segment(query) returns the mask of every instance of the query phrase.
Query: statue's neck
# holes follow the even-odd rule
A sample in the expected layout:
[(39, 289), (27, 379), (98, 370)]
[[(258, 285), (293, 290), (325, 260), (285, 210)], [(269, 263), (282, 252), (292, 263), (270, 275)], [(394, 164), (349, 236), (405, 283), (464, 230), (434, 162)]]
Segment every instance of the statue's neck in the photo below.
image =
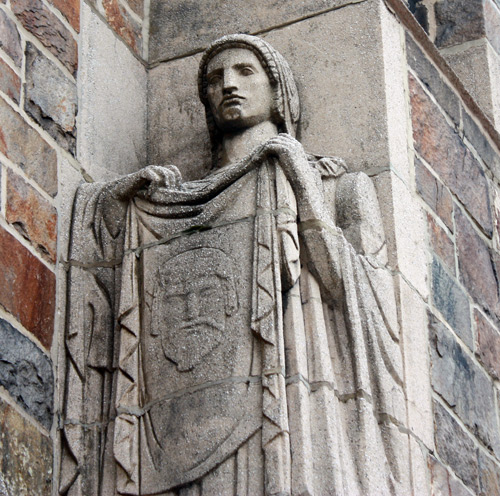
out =
[(257, 147), (279, 133), (275, 124), (269, 121), (266, 121), (249, 128), (233, 133), (226, 133), (223, 138), (222, 145), (222, 152), (219, 159), (219, 167), (223, 167), (229, 164), (237, 162), (247, 156)]

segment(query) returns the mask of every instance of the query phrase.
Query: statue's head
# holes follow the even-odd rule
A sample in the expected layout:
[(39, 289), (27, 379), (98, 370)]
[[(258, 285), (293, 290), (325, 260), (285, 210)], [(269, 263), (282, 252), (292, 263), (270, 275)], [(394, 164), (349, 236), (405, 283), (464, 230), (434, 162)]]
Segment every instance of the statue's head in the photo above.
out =
[[(257, 37), (243, 34), (235, 34), (222, 37), (211, 44), (205, 52), (200, 63), (198, 79), (199, 96), (206, 109), (206, 115), (213, 151), (217, 151), (223, 136), (231, 125), (249, 126), (266, 118), (276, 125), (278, 132), (286, 132), (294, 137), (300, 114), (300, 108), (297, 88), (291, 71), (284, 57), (265, 41)], [(237, 67), (240, 62), (242, 71), (240, 75), (244, 78), (246, 68), (255, 71), (251, 78), (255, 83), (253, 87), (247, 88), (249, 97), (253, 96), (252, 101), (240, 106), (237, 102), (238, 90), (234, 90), (236, 95), (233, 101), (228, 97), (220, 108), (214, 106), (214, 89), (218, 83), (226, 83), (226, 88), (232, 84), (218, 80), (220, 68), (226, 66)], [(236, 114), (241, 110), (241, 115)]]

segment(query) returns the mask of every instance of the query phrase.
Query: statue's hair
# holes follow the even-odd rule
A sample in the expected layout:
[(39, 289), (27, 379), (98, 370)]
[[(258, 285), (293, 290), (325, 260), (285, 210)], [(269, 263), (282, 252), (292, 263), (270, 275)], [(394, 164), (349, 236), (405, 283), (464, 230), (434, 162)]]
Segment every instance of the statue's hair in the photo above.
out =
[(300, 114), (300, 105), (298, 91), (290, 68), (283, 56), (268, 43), (262, 39), (254, 36), (243, 34), (235, 34), (225, 36), (213, 42), (204, 53), (199, 66), (198, 81), (199, 97), (205, 107), (207, 124), (212, 145), (212, 151), (215, 161), (222, 139), (222, 134), (216, 125), (215, 119), (210, 108), (207, 95), (207, 65), (213, 57), (224, 50), (232, 48), (241, 48), (250, 50), (256, 55), (267, 74), (274, 93), (274, 101), (271, 118), (277, 126), (279, 131), (295, 136)]

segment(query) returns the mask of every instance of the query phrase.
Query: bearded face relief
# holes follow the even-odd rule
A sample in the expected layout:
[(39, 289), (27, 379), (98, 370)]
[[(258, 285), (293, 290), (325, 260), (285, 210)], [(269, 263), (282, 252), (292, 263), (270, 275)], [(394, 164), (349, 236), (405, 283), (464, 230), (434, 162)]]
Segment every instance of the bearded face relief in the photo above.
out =
[(165, 357), (176, 365), (179, 371), (188, 371), (195, 367), (224, 340), (227, 318), (236, 312), (237, 300), (230, 260), (221, 250), (205, 248), (201, 248), (182, 253), (170, 259), (159, 271), (154, 299), (152, 321), (152, 334), (161, 335), (161, 343)]

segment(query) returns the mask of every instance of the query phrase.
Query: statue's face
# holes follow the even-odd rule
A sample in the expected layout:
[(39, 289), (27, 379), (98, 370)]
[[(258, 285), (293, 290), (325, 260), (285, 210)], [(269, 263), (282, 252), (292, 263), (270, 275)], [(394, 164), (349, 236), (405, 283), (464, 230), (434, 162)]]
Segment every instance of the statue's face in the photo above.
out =
[(273, 91), (268, 77), (257, 57), (252, 51), (240, 48), (229, 48), (214, 56), (209, 62), (207, 68), (207, 80), (208, 84), (207, 91), (208, 100), (217, 125), (222, 131), (243, 130), (254, 126), (263, 122), (270, 121), (273, 102)]

